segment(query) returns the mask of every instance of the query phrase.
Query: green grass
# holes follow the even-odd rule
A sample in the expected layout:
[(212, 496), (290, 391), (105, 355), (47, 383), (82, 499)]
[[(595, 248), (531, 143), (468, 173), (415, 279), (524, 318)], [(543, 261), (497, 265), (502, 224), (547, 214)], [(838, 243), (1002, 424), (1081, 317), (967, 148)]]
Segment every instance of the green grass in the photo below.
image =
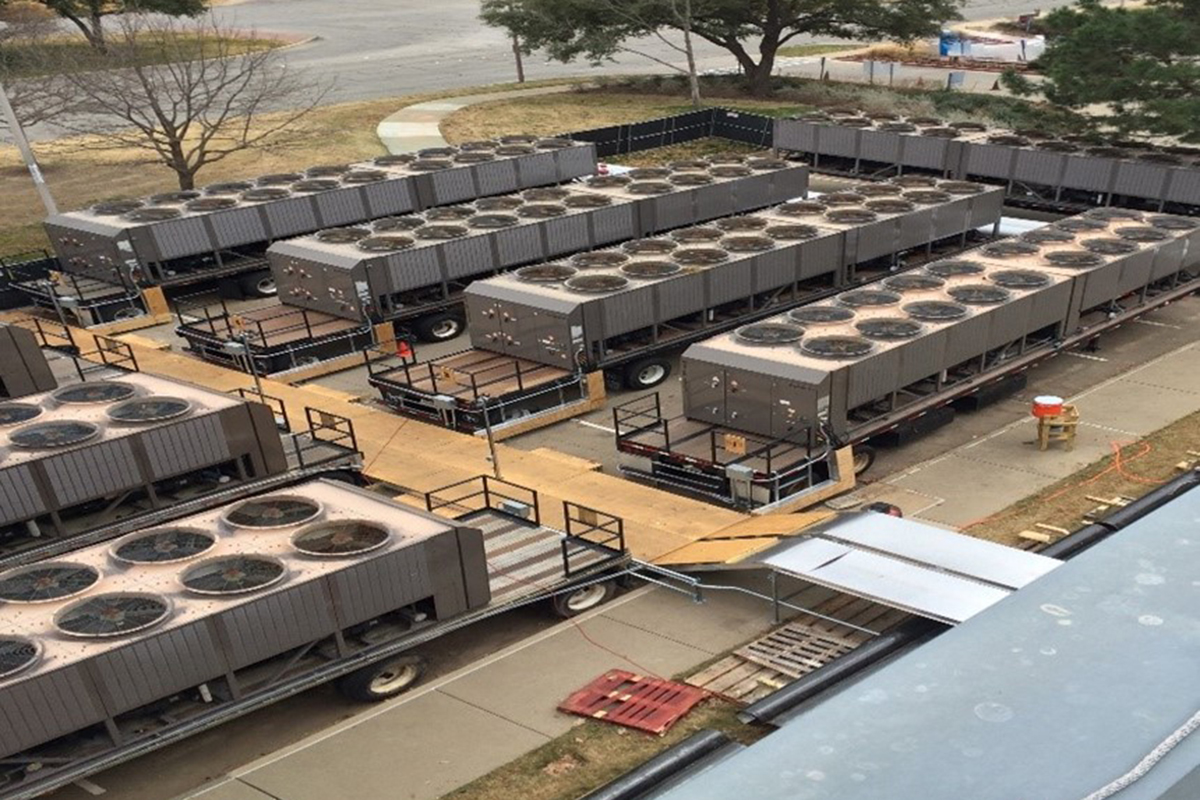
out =
[[(10, 43), (0, 49), (0, 71), (6, 78), (27, 78), (47, 74), (68, 64), (76, 68), (104, 65), (103, 56), (82, 37), (64, 37), (36, 44)], [(185, 36), (180, 34), (178, 52), (147, 50), (141, 64), (150, 65), (198, 59), (205, 52), (212, 54), (217, 43), (211, 37)], [(228, 55), (236, 55), (273, 48), (286, 44), (282, 39), (233, 37), (224, 41)]]
[(813, 44), (784, 46), (777, 51), (777, 57), (811, 57), (859, 49), (863, 45), (852, 43), (842, 44)]

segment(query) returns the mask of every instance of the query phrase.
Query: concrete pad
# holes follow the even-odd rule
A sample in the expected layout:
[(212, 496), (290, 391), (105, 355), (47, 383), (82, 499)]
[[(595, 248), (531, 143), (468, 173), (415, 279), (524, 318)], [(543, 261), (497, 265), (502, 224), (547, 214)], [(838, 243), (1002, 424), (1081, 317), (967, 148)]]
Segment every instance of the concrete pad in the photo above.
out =
[(855, 510), (864, 505), (876, 502), (885, 502), (898, 506), (906, 518), (916, 516), (944, 501), (942, 497), (899, 487), (889, 482), (879, 482), (864, 486), (847, 497), (853, 499), (854, 503), (845, 506), (845, 510)]
[(226, 779), (217, 784), (187, 796), (195, 800), (274, 800), (272, 796), (236, 779)]
[[(239, 771), (237, 778), (279, 800), (323, 800), (350, 797), (360, 800), (432, 800), (494, 769), (545, 742), (547, 737), (439, 692), (429, 692), (397, 704), (350, 727), (337, 729), (337, 735), (315, 739)], [(252, 800), (236, 796), (229, 800)], [(544, 667), (531, 674), (544, 674)]]
[[(1186, 392), (1152, 386), (1130, 380), (1120, 380), (1075, 401), (1082, 422), (1132, 436), (1144, 436), (1200, 409), (1200, 393)], [(1183, 365), (1175, 363), (1176, 368), (1183, 372)]]
[(961, 527), (984, 518), (1037, 491), (1050, 481), (1046, 476), (1025, 470), (977, 460), (957, 453), (926, 465), (891, 482), (902, 488), (927, 494), (945, 493), (946, 501), (922, 512), (916, 518), (957, 527)]
[(1110, 442), (1122, 436), (1109, 430), (1084, 423), (1078, 426), (1073, 450), (1068, 451), (1063, 443), (1052, 443), (1046, 451), (1039, 451), (1037, 443), (1037, 424), (1031, 421), (1008, 429), (985, 440), (964, 447), (956, 452), (957, 455), (987, 463), (1033, 472), (1054, 480), (1064, 478), (1112, 453)]
[(1195, 372), (1194, 366), (1200, 354), (1195, 347), (1185, 352), (1143, 367), (1134, 371), (1124, 381), (1195, 394), (1200, 393), (1200, 383)]

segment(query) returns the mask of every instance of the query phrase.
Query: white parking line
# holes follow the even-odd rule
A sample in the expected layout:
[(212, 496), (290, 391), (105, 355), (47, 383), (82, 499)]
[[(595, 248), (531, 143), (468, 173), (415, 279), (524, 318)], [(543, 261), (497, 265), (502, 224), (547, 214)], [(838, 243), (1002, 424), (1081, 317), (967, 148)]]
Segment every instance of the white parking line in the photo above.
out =
[(583, 426), (603, 431), (610, 434), (614, 434), (617, 432), (613, 428), (596, 423), (585, 420), (577, 419), (574, 421)]
[(1110, 359), (1106, 358), (1079, 352), (1068, 350), (1064, 354), (1074, 357), (1099, 362), (1106, 362)]
[(1182, 326), (1159, 322), (1142, 319), (1136, 319), (1136, 323), (1149, 326), (1181, 330)]

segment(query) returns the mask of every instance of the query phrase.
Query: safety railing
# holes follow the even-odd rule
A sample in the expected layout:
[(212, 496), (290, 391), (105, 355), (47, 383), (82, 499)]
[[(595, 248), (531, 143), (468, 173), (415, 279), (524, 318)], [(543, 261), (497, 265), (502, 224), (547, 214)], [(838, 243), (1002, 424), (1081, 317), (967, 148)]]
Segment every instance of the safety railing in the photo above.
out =
[[(522, 360), (499, 355), (472, 364), (467, 368), (444, 363), (449, 359), (474, 351), (466, 350), (456, 352), (432, 361), (418, 362), (409, 349), (409, 357), (402, 357), (400, 364), (370, 371), (371, 376), (398, 383), (402, 373), (404, 388), (433, 395), (445, 394), (455, 396), (468, 389), (472, 401), (491, 396), (489, 389), (511, 381), (517, 392), (525, 392), (533, 374), (548, 369), (544, 365), (526, 363), (523, 367)], [(485, 371), (488, 377), (479, 377)]]
[(353, 451), (359, 450), (353, 422), (350, 418), (312, 407), (305, 407), (305, 414), (308, 430), (315, 442), (334, 446)]
[[(455, 512), (457, 518), (481, 511), (488, 510), (523, 519), (540, 526), (541, 516), (538, 492), (527, 487), (487, 475), (481, 475), (438, 488), (425, 494), (426, 509), (431, 512), (441, 509), (449, 509)], [(521, 516), (527, 508), (529, 516)]]
[(96, 335), (93, 337), (96, 349), (88, 353), (82, 354), (82, 358), (93, 360), (99, 358), (98, 369), (113, 368), (134, 372), (140, 371), (136, 356), (136, 354), (131, 345), (113, 337)]
[[(594, 568), (598, 563), (625, 556), (625, 541), (624, 522), (622, 518), (579, 504), (563, 500), (563, 514), (566, 535), (561, 544), (564, 573), (567, 578), (585, 568)], [(592, 559), (580, 566), (578, 560), (582, 555), (600, 555), (599, 561)]]
[[(638, 452), (652, 450), (670, 451), (671, 439), (669, 420), (663, 417), (661, 398), (658, 392), (651, 395), (642, 396), (613, 407), (613, 425), (618, 451), (632, 444), (632, 450)], [(633, 442), (636, 437), (639, 441)]]
[(284, 433), (291, 433), (291, 424), (287, 412), (285, 401), (281, 398), (261, 393), (254, 388), (240, 387), (235, 391), (243, 399), (264, 404), (271, 409), (277, 428)]

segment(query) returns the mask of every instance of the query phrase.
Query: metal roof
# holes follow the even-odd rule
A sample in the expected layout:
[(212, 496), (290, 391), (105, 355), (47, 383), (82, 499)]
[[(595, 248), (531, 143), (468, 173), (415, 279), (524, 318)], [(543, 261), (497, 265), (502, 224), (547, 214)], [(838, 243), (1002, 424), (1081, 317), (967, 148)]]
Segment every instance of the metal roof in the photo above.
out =
[[(1200, 602), (1200, 491), (1190, 491), (976, 616), (801, 713), (759, 743), (660, 796), (674, 800), (776, 800), (915, 798), (923, 800), (1079, 800), (1129, 771), (1200, 708)], [(1116, 795), (1122, 800), (1176, 800), (1200, 796), (1200, 733), (1186, 738), (1142, 778)]]

